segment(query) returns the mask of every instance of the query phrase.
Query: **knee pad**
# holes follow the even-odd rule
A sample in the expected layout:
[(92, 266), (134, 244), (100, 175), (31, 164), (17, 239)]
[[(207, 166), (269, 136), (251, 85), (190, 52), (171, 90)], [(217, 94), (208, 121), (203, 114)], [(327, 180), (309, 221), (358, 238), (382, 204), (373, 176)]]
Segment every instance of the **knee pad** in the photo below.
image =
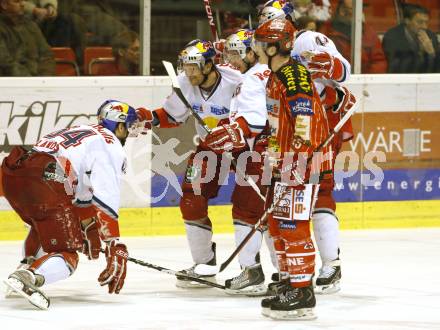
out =
[(243, 222), (249, 225), (254, 225), (260, 218), (264, 212), (264, 203), (254, 190), (254, 189), (249, 186), (242, 186), (236, 185), (233, 192), (232, 199), (233, 206), (232, 210), (232, 214), (234, 219), (238, 219)]
[(191, 193), (186, 193), (184, 192), (182, 197), (180, 201), (180, 208), (182, 216), (184, 220), (196, 220), (203, 219), (207, 218), (208, 214), (208, 204), (207, 199), (203, 196), (199, 195), (195, 195)]

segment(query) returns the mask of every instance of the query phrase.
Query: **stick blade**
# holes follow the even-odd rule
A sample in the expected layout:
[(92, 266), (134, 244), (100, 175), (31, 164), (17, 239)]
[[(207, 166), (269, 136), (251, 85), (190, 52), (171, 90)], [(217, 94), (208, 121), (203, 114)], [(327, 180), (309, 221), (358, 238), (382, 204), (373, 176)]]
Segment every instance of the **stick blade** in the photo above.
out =
[(219, 271), (219, 266), (213, 266), (205, 264), (199, 264), (194, 268), (194, 272), (197, 274), (205, 276), (209, 276), (216, 275)]
[(162, 61), (163, 64), (166, 70), (168, 75), (170, 78), (172, 82), (172, 86), (178, 88), (180, 88), (174, 68), (171, 62), (166, 61)]

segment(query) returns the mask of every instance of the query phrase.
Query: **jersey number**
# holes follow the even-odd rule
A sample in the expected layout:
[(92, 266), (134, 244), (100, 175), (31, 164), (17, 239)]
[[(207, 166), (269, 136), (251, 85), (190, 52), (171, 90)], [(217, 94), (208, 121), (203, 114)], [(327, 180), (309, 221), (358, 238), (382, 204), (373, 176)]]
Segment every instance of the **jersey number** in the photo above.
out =
[(84, 138), (97, 134), (92, 130), (85, 129), (79, 130), (71, 131), (67, 128), (50, 134), (45, 137), (48, 138), (53, 138), (57, 136), (60, 136), (65, 140), (59, 144), (65, 148), (68, 148), (73, 146), (77, 146), (81, 144), (81, 142)]

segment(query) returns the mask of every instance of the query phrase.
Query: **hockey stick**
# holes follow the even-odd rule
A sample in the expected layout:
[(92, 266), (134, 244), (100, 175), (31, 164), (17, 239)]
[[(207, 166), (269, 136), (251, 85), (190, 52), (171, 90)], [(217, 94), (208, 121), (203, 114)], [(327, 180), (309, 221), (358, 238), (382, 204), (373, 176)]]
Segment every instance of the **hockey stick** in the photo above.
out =
[(210, 26), (213, 37), (215, 41), (219, 41), (218, 33), (214, 20), (212, 9), (209, 0), (203, 0), (204, 5), (208, 20), (208, 22)]
[[(207, 134), (209, 134), (213, 131), (208, 127), (200, 116), (192, 107), (186, 99), (181, 90), (177, 78), (173, 65), (169, 62), (163, 60), (162, 62), (172, 82), (172, 87), (174, 91), (179, 98), (184, 104)], [(237, 164), (236, 160), (232, 158), (231, 154), (227, 152), (226, 155), (230, 160), (236, 171), (255, 191), (261, 199), (265, 202), (266, 200), (265, 196), (263, 196), (255, 181), (250, 177), (241, 171)]]
[[(156, 265), (137, 259), (128, 256), (127, 260), (136, 264), (153, 269), (154, 269), (167, 274), (184, 278), (196, 282), (224, 290), (225, 286), (205, 280), (201, 278), (194, 277), (190, 275), (177, 271), (172, 270), (167, 268)], [(105, 250), (101, 249), (101, 252), (105, 254)]]
[[(273, 211), (284, 198), (291, 189), (285, 189), (276, 201), (272, 203), (271, 207), (267, 209), (250, 231), (247, 235), (228, 258), (227, 260), (223, 262), (220, 266), (213, 266), (202, 264), (195, 266), (194, 272), (201, 275), (214, 275), (224, 270), (238, 254), (251, 238), (265, 220), (268, 215)], [(358, 108), (358, 101), (353, 106), (344, 116), (331, 132), (325, 140), (313, 151), (312, 156), (308, 157), (306, 165), (307, 167), (313, 159), (313, 153), (318, 152), (323, 148), (326, 147)]]
[(159, 266), (140, 260), (130, 257), (128, 257), (128, 261), (135, 263), (139, 265), (154, 269), (164, 273), (178, 277), (181, 277), (186, 279), (213, 287), (224, 290), (225, 286), (223, 285), (208, 281), (201, 278), (195, 277), (192, 276), (181, 272), (172, 270), (164, 267)]

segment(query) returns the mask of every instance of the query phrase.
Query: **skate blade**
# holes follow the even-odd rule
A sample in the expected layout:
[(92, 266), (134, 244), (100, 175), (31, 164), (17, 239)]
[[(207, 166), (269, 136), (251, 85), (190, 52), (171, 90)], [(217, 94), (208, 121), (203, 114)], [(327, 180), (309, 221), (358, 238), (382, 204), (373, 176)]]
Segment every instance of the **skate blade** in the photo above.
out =
[(7, 299), (13, 298), (17, 298), (20, 296), (17, 293), (8, 286), (6, 286), (5, 289), (4, 294), (4, 298)]
[[(185, 289), (187, 288), (194, 289), (213, 288), (213, 287), (208, 285), (197, 282), (192, 281), (188, 280), (181, 280), (177, 279), (176, 282), (176, 287)], [(204, 277), (203, 279), (213, 283), (217, 283), (215, 277)]]
[(332, 294), (340, 291), (341, 290), (340, 283), (339, 281), (328, 285), (324, 285), (316, 286), (314, 289), (315, 294), (325, 295), (328, 294)]
[(270, 311), (271, 313), (270, 307), (266, 307), (268, 308), (262, 308), (261, 313), (262, 315), (266, 317), (270, 317)]
[(279, 311), (271, 310), (270, 313), (270, 318), (277, 320), (294, 320), (292, 321), (301, 320), (314, 320), (318, 317), (314, 314), (313, 308), (302, 308), (304, 309), (300, 309), (291, 311)]
[(267, 291), (267, 288), (263, 285), (265, 284), (257, 284), (259, 285), (254, 285), (246, 287), (245, 288), (236, 290), (227, 288), (225, 290), (226, 293), (230, 295), (253, 296), (265, 296)]
[(20, 288), (16, 285), (20, 281), (13, 279), (9, 278), (9, 279), (3, 281), (4, 284), (15, 293), (21, 296), (27, 300), (33, 305), (38, 308), (42, 310), (46, 310), (49, 308), (50, 304), (50, 300), (41, 294), (37, 292), (32, 293), (32, 295), (28, 295)]

